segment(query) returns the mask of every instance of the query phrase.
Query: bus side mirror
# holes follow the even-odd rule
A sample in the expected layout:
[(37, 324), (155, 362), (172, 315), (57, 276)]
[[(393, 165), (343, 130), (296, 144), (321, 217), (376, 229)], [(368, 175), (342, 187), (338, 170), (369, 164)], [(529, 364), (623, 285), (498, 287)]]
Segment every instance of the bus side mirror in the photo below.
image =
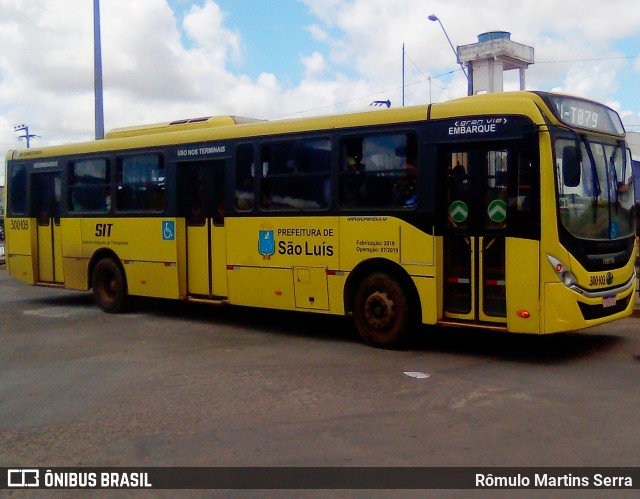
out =
[(580, 184), (581, 174), (581, 169), (578, 149), (574, 146), (567, 146), (563, 148), (562, 161), (562, 166), (563, 182), (566, 187), (576, 187)]

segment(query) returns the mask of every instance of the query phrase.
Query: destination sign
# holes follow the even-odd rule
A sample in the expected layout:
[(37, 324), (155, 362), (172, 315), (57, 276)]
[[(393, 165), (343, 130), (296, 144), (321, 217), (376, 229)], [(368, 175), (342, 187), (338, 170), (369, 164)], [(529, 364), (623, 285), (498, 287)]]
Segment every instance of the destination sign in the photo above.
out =
[(560, 121), (572, 127), (580, 128), (619, 135), (624, 135), (624, 128), (618, 114), (612, 109), (596, 102), (561, 95), (545, 94), (543, 96), (548, 102), (552, 110)]

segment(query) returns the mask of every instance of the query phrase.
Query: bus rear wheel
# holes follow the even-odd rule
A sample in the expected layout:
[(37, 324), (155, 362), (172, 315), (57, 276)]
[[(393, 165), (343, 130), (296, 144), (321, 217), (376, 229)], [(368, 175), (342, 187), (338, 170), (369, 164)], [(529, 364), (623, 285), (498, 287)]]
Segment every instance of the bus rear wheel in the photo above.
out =
[(356, 327), (360, 335), (367, 344), (382, 348), (392, 348), (402, 345), (406, 340), (412, 326), (411, 314), (408, 296), (400, 282), (392, 275), (382, 272), (377, 272), (369, 275), (363, 279), (357, 289), (354, 300), (353, 316)]
[(115, 313), (123, 311), (126, 307), (127, 295), (126, 279), (119, 265), (112, 258), (103, 258), (96, 263), (92, 275), (92, 279), (93, 295), (96, 302), (103, 311), (110, 313)]

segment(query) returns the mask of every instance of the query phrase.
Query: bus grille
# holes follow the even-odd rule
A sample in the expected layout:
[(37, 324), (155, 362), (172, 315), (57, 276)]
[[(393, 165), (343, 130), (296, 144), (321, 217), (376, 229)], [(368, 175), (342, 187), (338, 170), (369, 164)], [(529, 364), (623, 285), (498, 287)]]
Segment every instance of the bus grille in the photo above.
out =
[(585, 320), (591, 320), (606, 317), (620, 312), (626, 309), (632, 295), (630, 295), (625, 298), (618, 300), (615, 306), (605, 308), (601, 305), (590, 305), (579, 302), (578, 304)]

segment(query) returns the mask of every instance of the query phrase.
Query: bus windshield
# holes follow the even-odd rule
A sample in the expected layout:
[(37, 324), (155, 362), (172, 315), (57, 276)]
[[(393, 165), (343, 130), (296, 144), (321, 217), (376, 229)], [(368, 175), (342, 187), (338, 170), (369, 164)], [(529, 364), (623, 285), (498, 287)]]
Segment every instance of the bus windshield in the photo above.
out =
[(555, 142), (557, 190), (561, 224), (576, 238), (594, 240), (613, 240), (626, 238), (635, 234), (635, 214), (634, 191), (630, 154), (623, 142), (607, 143), (583, 135), (579, 142), (574, 138), (558, 138)]

